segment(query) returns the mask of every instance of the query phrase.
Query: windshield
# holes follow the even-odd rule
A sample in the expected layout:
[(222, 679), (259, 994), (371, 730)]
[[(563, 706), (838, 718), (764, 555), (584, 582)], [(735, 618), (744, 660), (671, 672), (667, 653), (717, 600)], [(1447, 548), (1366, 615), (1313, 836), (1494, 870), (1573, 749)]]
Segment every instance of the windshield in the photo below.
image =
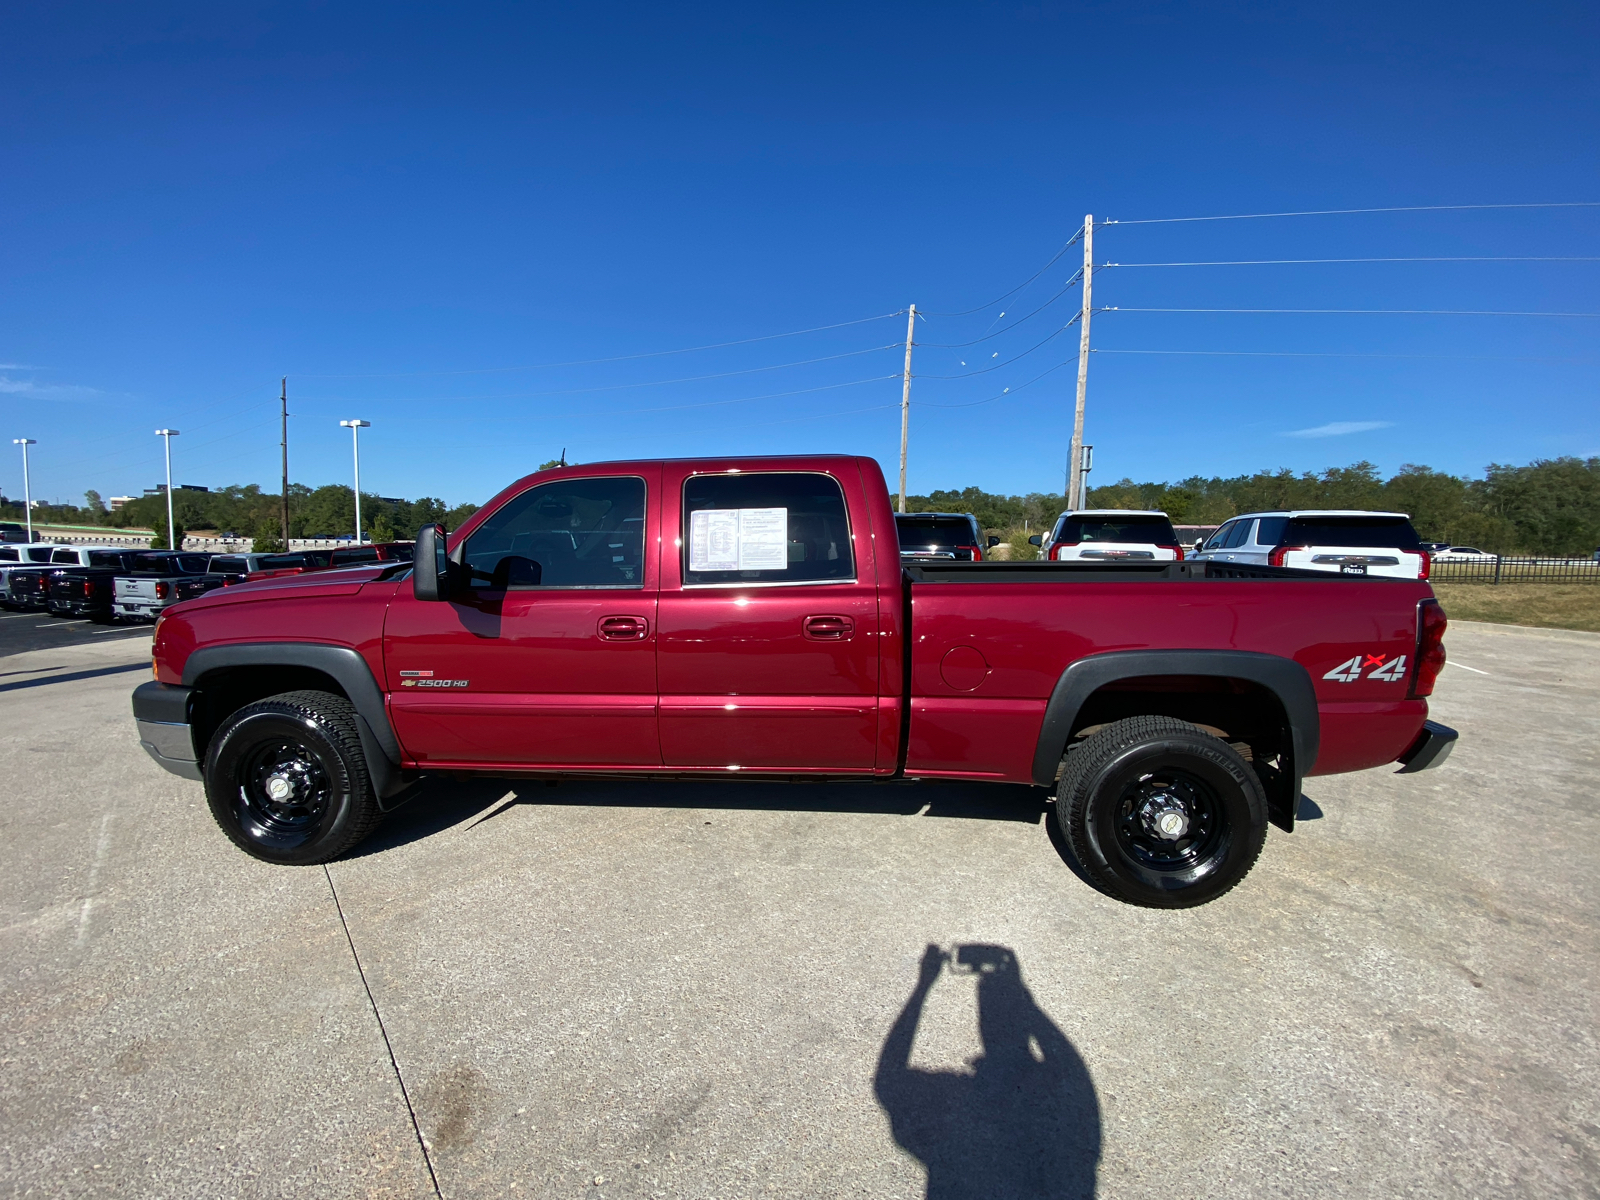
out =
[(1265, 544), (1330, 547), (1383, 548), (1414, 552), (1421, 550), (1419, 536), (1407, 518), (1374, 516), (1263, 518), (1258, 542)]
[(1178, 538), (1169, 519), (1161, 515), (1122, 515), (1099, 517), (1087, 516), (1063, 519), (1055, 540), (1064, 543), (1125, 543), (1159, 545), (1176, 545)]

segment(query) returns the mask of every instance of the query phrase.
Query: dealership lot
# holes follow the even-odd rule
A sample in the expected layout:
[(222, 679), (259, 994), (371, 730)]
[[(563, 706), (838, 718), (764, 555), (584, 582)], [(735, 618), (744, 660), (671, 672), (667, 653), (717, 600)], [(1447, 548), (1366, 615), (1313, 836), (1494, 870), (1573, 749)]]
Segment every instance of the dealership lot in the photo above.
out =
[[(69, 633), (4, 624), (1, 643), (0, 968), (0, 1185), (17, 1196), (472, 1196), (923, 1196), (930, 1169), (940, 1196), (1592, 1195), (1600, 1186), (1600, 881), (1600, 822), (1591, 795), (1600, 757), (1600, 635), (1457, 625), (1433, 711), (1463, 735), (1444, 769), (1402, 778), (1383, 771), (1307, 781), (1306, 819), (1293, 836), (1273, 830), (1261, 862), (1234, 894), (1193, 912), (1163, 913), (1117, 905), (1079, 883), (1056, 851), (1036, 792), (988, 786), (433, 781), (371, 841), (327, 870), (270, 868), (235, 851), (210, 821), (199, 786), (164, 773), (136, 745), (127, 696), (148, 670), (148, 630)], [(907, 1005), (931, 942), (957, 958), (933, 980), (906, 1060)]]

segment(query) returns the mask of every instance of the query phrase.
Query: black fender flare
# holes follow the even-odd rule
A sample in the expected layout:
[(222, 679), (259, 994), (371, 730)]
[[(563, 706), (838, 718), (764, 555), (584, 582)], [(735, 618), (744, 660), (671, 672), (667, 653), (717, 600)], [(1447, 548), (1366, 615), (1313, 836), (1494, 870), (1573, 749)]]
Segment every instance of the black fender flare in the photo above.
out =
[(256, 666), (287, 666), (317, 670), (335, 679), (357, 712), (357, 730), (375, 790), (384, 801), (404, 790), (412, 780), (402, 771), (402, 750), (387, 713), (384, 695), (365, 659), (354, 648), (315, 643), (289, 642), (265, 642), (261, 643), (236, 643), (203, 647), (190, 654), (184, 665), (183, 685), (200, 689), (203, 678), (214, 671)]
[(1320, 744), (1320, 721), (1314, 685), (1307, 671), (1299, 662), (1278, 655), (1234, 650), (1132, 650), (1108, 652), (1084, 657), (1068, 665), (1059, 678), (1046, 708), (1033, 763), (1033, 781), (1040, 786), (1051, 787), (1080, 708), (1095, 691), (1108, 684), (1132, 678), (1154, 676), (1205, 676), (1243, 679), (1261, 686), (1274, 695), (1282, 705), (1289, 723), (1292, 742), (1290, 772), (1294, 799), (1287, 814), (1277, 813), (1291, 827), (1303, 776), (1315, 762)]

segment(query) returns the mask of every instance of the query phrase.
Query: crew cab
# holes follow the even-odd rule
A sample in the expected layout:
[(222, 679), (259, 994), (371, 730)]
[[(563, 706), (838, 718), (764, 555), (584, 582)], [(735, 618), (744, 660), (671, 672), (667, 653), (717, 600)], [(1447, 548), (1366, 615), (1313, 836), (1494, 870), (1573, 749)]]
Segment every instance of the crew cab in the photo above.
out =
[(1259, 564), (1354, 575), (1371, 575), (1426, 580), (1431, 568), (1431, 559), (1406, 513), (1353, 510), (1296, 510), (1241, 515), (1223, 524), (1205, 543), (1195, 557), (1204, 560)]
[(115, 616), (122, 619), (153, 619), (169, 606), (222, 586), (222, 577), (209, 572), (210, 555), (176, 551), (154, 552), (139, 552), (134, 556), (126, 574), (118, 574), (113, 581), (113, 604)]
[(1143, 510), (1073, 510), (1062, 513), (1048, 535), (1035, 535), (1028, 540), (1041, 548), (1041, 557), (1052, 561), (1180, 561), (1186, 556), (1166, 512)]
[(106, 548), (89, 547), (80, 551), (80, 564), (57, 569), (48, 577), (45, 598), (51, 615), (65, 617), (85, 617), (97, 621), (110, 621), (114, 616), (113, 592), (116, 576), (132, 569), (141, 552)]
[(870, 458), (822, 456), (601, 463), (544, 470), (513, 483), (450, 535), (439, 525), (420, 530), (415, 563), (303, 575), (214, 591), (164, 612), (153, 639), (155, 677), (132, 695), (140, 741), (161, 766), (203, 783), (213, 817), (239, 848), (270, 863), (326, 863), (368, 835), (420, 774), (868, 780), (952, 778), (1054, 790), (1054, 818), (1088, 879), (1119, 900), (1155, 907), (1188, 907), (1220, 896), (1246, 874), (1262, 848), (1268, 821), (1292, 830), (1302, 778), (1396, 764), (1410, 772), (1441, 763), (1457, 735), (1428, 719), (1428, 698), (1444, 662), (1444, 616), (1427, 583), (1192, 562), (962, 562), (905, 566), (883, 473)]

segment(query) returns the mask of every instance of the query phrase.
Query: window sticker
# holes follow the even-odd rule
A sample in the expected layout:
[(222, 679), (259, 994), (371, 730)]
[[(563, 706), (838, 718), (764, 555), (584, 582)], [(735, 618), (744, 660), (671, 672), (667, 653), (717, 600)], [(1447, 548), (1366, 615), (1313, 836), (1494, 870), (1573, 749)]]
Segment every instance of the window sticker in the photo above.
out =
[(710, 509), (690, 513), (690, 571), (714, 571), (785, 570), (788, 566), (788, 509), (777, 508)]

